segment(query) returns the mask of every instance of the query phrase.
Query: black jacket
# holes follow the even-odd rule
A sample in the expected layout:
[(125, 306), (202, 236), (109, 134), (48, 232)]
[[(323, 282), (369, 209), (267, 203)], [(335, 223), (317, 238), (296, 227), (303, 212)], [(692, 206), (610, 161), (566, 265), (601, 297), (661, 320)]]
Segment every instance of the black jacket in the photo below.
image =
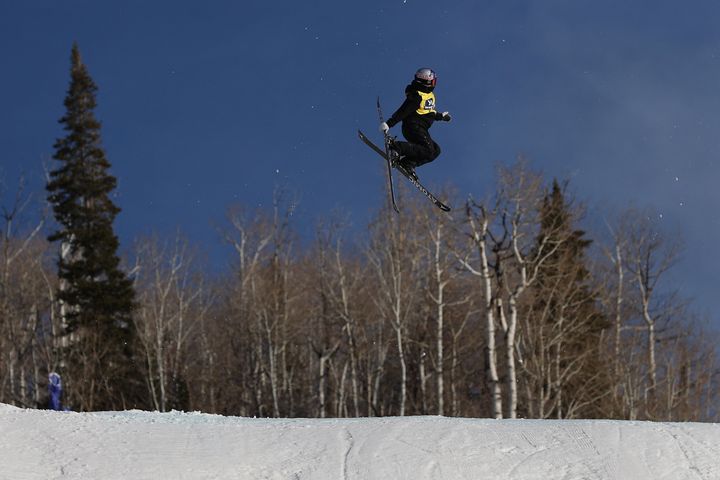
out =
[(387, 121), (388, 126), (392, 127), (400, 122), (410, 122), (425, 129), (429, 129), (435, 120), (442, 120), (442, 113), (438, 112), (434, 114), (430, 113), (422, 115), (416, 112), (421, 102), (421, 98), (418, 92), (431, 93), (435, 87), (426, 87), (415, 80), (405, 88), (406, 98), (404, 102), (392, 116)]

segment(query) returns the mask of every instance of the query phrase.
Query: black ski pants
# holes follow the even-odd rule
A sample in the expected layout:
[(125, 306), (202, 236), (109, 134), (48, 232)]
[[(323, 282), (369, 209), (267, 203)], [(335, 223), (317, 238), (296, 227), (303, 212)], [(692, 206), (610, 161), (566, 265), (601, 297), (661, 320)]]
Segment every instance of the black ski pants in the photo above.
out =
[(405, 162), (408, 166), (417, 167), (433, 161), (439, 156), (441, 151), (440, 147), (431, 137), (427, 128), (423, 125), (416, 122), (409, 122), (405, 121), (402, 125), (402, 132), (407, 142), (397, 142), (398, 147), (401, 156), (406, 156)]

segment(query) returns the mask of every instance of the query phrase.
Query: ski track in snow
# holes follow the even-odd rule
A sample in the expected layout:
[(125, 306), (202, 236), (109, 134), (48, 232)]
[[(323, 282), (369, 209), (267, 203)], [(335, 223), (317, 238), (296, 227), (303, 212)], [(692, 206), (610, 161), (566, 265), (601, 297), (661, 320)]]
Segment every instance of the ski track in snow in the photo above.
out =
[(345, 447), (342, 462), (341, 474), (340, 478), (344, 480), (348, 479), (347, 473), (348, 465), (348, 461), (354, 445), (354, 440), (352, 435), (345, 426), (342, 431), (342, 443)]
[(301, 479), (336, 480), (375, 479), (420, 480), (424, 479), (591, 480), (720, 480), (720, 424), (599, 421), (565, 421), (462, 419), (438, 417), (397, 417), (362, 419), (254, 419), (192, 413), (110, 412), (80, 414), (20, 409), (0, 404), (0, 480), (93, 479), (233, 479)]
[(697, 440), (686, 432), (682, 425), (671, 425), (666, 431), (674, 440), (677, 447), (682, 453), (683, 457), (686, 459), (689, 471), (695, 473), (698, 479), (705, 480), (710, 480), (717, 479), (717, 471), (713, 466), (713, 462), (709, 461), (707, 457), (717, 453), (717, 446), (715, 446), (715, 451), (703, 442)]

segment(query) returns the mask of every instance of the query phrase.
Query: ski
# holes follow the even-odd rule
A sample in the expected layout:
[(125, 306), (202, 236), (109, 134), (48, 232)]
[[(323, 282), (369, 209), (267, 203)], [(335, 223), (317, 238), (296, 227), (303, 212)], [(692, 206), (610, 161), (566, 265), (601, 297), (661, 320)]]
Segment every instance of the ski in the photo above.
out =
[(381, 156), (386, 159), (388, 167), (388, 181), (390, 198), (393, 208), (397, 213), (401, 213), (396, 203), (394, 192), (393, 182), (392, 175), (392, 168), (391, 163), (386, 153), (372, 142), (359, 130), (358, 131), (359, 138)]
[[(393, 165), (387, 153), (382, 149), (373, 143), (362, 131), (358, 130), (359, 138), (379, 155), (386, 159), (390, 168), (393, 167), (404, 176), (437, 207), (446, 212), (451, 210), (451, 208), (439, 200), (420, 183), (417, 179), (412, 176), (403, 168), (398, 164)], [(391, 197), (395, 210), (399, 212), (399, 210), (395, 204), (394, 195), (391, 184)], [(392, 184), (392, 177), (390, 174), (390, 180)]]
[[(390, 197), (393, 208), (397, 213), (401, 213), (397, 205), (395, 198), (393, 181), (392, 170), (392, 163), (390, 157), (388, 137), (387, 134), (384, 134), (384, 152), (375, 146), (362, 132), (358, 131), (362, 140), (373, 148), (385, 158), (387, 163), (388, 180)], [(380, 121), (380, 123), (384, 122), (382, 111), (380, 105), (380, 100), (378, 95), (377, 102), (377, 110)]]

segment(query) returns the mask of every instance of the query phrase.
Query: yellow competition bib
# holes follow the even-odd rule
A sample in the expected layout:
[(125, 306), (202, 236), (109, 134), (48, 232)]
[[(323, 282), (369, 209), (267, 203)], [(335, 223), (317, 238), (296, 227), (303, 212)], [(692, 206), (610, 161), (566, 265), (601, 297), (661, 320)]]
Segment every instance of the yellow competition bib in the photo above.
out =
[(436, 113), (435, 108), (435, 98), (434, 93), (426, 93), (419, 91), (417, 93), (420, 95), (421, 99), (419, 107), (416, 111), (418, 114), (423, 115), (430, 113)]

